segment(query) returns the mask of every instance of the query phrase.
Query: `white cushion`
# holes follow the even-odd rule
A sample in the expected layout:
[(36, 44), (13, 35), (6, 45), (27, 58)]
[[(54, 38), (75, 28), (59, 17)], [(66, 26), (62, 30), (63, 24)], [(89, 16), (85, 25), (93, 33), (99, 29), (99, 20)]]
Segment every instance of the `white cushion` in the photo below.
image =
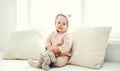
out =
[(106, 48), (109, 37), (109, 34), (111, 30), (111, 27), (80, 27), (80, 28), (75, 30), (72, 32), (73, 42), (73, 53), (71, 58), (69, 62), (71, 64), (83, 66), (93, 68), (100, 68), (104, 60)]
[(44, 49), (43, 44), (43, 39), (41, 38), (43, 38), (40, 31), (38, 30), (28, 29), (30, 30), (15, 31), (11, 32), (11, 34), (10, 38), (11, 36), (10, 41), (10, 46), (6, 52), (4, 58), (5, 59), (27, 59), (31, 58), (34, 59), (38, 59), (39, 53)]

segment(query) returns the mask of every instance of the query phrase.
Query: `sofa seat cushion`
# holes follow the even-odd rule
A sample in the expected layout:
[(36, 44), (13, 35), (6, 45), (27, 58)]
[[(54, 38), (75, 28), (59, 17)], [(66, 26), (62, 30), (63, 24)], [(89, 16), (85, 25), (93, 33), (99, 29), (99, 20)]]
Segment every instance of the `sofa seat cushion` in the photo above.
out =
[[(44, 71), (41, 69), (39, 69), (31, 67), (28, 65), (26, 60), (0, 60), (0, 71)], [(59, 68), (52, 68), (48, 71), (120, 71), (120, 63), (110, 62), (104, 62), (102, 68), (98, 69), (94, 69), (82, 67), (73, 65), (67, 65), (63, 67)]]
[[(3, 55), (4, 57), (5, 52), (1, 52), (0, 50), (0, 71), (44, 71), (41, 69), (39, 69), (31, 67), (28, 65), (27, 60), (3, 60)], [(94, 69), (82, 67), (73, 65), (67, 65), (63, 67), (59, 68), (52, 68), (48, 71), (120, 71), (120, 63), (115, 62), (105, 61), (100, 69)]]

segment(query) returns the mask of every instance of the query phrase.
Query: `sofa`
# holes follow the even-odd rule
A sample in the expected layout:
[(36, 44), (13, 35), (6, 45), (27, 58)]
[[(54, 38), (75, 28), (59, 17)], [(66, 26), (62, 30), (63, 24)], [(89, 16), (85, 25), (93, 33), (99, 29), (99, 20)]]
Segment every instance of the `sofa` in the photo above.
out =
[[(33, 68), (34, 68), (29, 66), (27, 62), (27, 59), (32, 58), (32, 59), (37, 59), (38, 58), (38, 55), (37, 54), (39, 54), (39, 52), (43, 51), (44, 50), (44, 48), (40, 48), (40, 47), (43, 47), (43, 45), (44, 43), (43, 42), (45, 39), (44, 38), (46, 38), (45, 34), (44, 35), (41, 35), (41, 31), (38, 32), (38, 31), (36, 32), (36, 30), (33, 30), (31, 31), (30, 29), (29, 31), (27, 30), (27, 31), (24, 30), (24, 31), (20, 31), (18, 32), (18, 31), (13, 31), (10, 36), (11, 36), (11, 39), (10, 39), (10, 47), (6, 51), (0, 51), (0, 71), (45, 71), (42, 69)], [(120, 52), (119, 51), (120, 50), (120, 43), (119, 43), (119, 40), (109, 39), (109, 37), (107, 37), (107, 39), (106, 40), (104, 40), (105, 42), (104, 43), (105, 43), (105, 46), (104, 46), (104, 52), (106, 52), (103, 54), (103, 52), (102, 52), (102, 58), (101, 57), (98, 57), (101, 53), (99, 53), (99, 55), (97, 54), (95, 55), (96, 52), (98, 49), (97, 50), (95, 49), (94, 57), (93, 55), (90, 55), (91, 52), (90, 53), (88, 52), (88, 49), (87, 49), (87, 52), (89, 53), (89, 55), (86, 53), (84, 55), (88, 55), (87, 57), (89, 57), (90, 56), (90, 58), (87, 60), (87, 58), (86, 59), (82, 58), (83, 56), (77, 56), (77, 58), (74, 59), (73, 57), (75, 57), (74, 52), (73, 52), (73, 57), (71, 57), (70, 61), (68, 63), (66, 66), (63, 66), (63, 67), (52, 67), (52, 68), (51, 67), (49, 71), (120, 71)], [(80, 36), (72, 36), (73, 37), (73, 40), (74, 40), (74, 37), (82, 37), (82, 39), (80, 38), (79, 39), (81, 39), (81, 41), (78, 41), (74, 43), (74, 41), (73, 42), (74, 45), (73, 45), (73, 48), (75, 48), (74, 50), (77, 48), (77, 46), (81, 46), (81, 45), (86, 47), (84, 47), (86, 49), (88, 45), (86, 43), (88, 43), (88, 40), (90, 40), (92, 38), (93, 39), (92, 42), (91, 41), (89, 41), (89, 44), (90, 44), (89, 47), (91, 47), (93, 49), (93, 47), (95, 46), (95, 48), (99, 48), (94, 45), (93, 45), (93, 42), (94, 42), (94, 44), (97, 44), (98, 46), (100, 44), (103, 46), (103, 39), (102, 38), (104, 38), (105, 39), (106, 38), (106, 36), (109, 36), (108, 33), (107, 33), (107, 35), (105, 35), (105, 32), (106, 30), (105, 29), (106, 27), (103, 28), (103, 27), (102, 28), (101, 27), (99, 28), (98, 26), (97, 29), (96, 28), (93, 29), (93, 28), (91, 29), (91, 28), (87, 29), (87, 32), (89, 34), (91, 33), (92, 34), (93, 32), (95, 33), (93, 35), (86, 35), (87, 36), (87, 39), (86, 39), (86, 36), (85, 39), (83, 39), (83, 35)], [(82, 32), (82, 34), (87, 34), (85, 33), (86, 32), (86, 27), (85, 30), (83, 29), (82, 30), (80, 28), (79, 31), (80, 33), (79, 34), (81, 34), (81, 32)], [(98, 60), (100, 63), (99, 63), (99, 66), (92, 66), (92, 63), (98, 63)], [(88, 36), (93, 36), (94, 35), (94, 38), (97, 39), (97, 41), (95, 40), (95, 42), (93, 41), (94, 40), (93, 37), (90, 37), (88, 38)], [(75, 35), (78, 34), (78, 32), (71, 35)], [(84, 46), (82, 41), (85, 41), (84, 43), (86, 42)], [(80, 54), (78, 53), (79, 55), (83, 55), (83, 54), (80, 53)], [(101, 35), (101, 32), (104, 33), (104, 35), (103, 34)], [(98, 38), (100, 35), (102, 38)], [(75, 63), (75, 60), (79, 63)], [(82, 48), (80, 49), (81, 52), (83, 52), (83, 51), (81, 51), (81, 49), (84, 49)], [(88, 63), (85, 63), (84, 61), (87, 60), (86, 62)], [(96, 43), (97, 41), (99, 41), (99, 43)], [(107, 28), (107, 32), (108, 32), (108, 28)], [(102, 40), (102, 44), (100, 42)], [(109, 30), (109, 33), (110, 33), (110, 30)], [(102, 35), (105, 37), (102, 37)], [(96, 58), (96, 55), (97, 55), (97, 58)], [(91, 62), (88, 62), (88, 61), (91, 61)], [(94, 52), (93, 50), (92, 53)], [(98, 51), (97, 53), (100, 52)], [(88, 32), (88, 30), (90, 31)], [(96, 32), (96, 30), (98, 31)], [(82, 31), (84, 31), (84, 33)], [(100, 33), (98, 33), (99, 31)], [(78, 45), (77, 43), (79, 43)], [(35, 47), (33, 48), (33, 46)], [(101, 47), (99, 47), (100, 49)], [(90, 50), (92, 50), (89, 48)], [(82, 59), (84, 59), (83, 61)], [(81, 30), (81, 32), (80, 31)], [(75, 47), (76, 46), (76, 48)], [(95, 60), (96, 59), (96, 61)], [(94, 60), (94, 62), (93, 61)]]

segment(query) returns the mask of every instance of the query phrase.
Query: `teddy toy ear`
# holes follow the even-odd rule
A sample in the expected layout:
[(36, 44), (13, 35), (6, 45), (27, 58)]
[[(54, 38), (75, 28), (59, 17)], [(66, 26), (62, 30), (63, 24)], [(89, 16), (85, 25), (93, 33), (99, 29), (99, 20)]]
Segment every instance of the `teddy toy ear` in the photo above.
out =
[(52, 51), (48, 51), (49, 57), (50, 55), (51, 62), (54, 62), (52, 63), (56, 62), (56, 59), (54, 53)]

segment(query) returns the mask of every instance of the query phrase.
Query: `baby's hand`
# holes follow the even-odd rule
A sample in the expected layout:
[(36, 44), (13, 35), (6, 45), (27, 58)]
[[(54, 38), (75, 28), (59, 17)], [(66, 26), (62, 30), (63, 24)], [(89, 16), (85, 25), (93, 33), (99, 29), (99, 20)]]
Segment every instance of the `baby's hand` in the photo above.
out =
[(47, 47), (46, 46), (47, 50), (52, 50), (52, 47)]
[(55, 53), (57, 53), (61, 51), (56, 47), (51, 50)]

